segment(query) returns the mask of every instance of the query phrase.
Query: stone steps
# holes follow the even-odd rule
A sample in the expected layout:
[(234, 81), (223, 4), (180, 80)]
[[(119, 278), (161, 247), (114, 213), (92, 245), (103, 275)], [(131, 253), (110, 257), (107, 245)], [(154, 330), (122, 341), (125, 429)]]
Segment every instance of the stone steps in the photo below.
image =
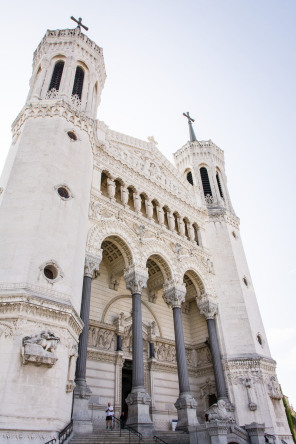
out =
[[(73, 435), (69, 442), (71, 444), (134, 444), (138, 443), (143, 444), (156, 444), (157, 441), (154, 440), (153, 437), (144, 437), (139, 441), (138, 437), (132, 434), (131, 433), (129, 438), (129, 433), (126, 429), (121, 431), (121, 436), (118, 430), (110, 431), (112, 430), (98, 430), (92, 434), (77, 435)], [(163, 440), (168, 444), (189, 444), (189, 435), (185, 433), (180, 432), (164, 431), (159, 431), (154, 434)]]

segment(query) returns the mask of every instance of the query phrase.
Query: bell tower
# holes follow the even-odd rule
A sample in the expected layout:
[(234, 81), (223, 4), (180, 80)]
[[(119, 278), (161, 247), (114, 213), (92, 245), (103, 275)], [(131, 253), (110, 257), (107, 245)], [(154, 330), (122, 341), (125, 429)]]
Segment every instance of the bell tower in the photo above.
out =
[[(219, 338), (219, 342), (229, 399), (231, 403), (230, 407), (235, 411), (235, 416), (238, 423), (245, 424), (254, 422), (265, 423), (266, 432), (275, 435), (282, 435), (286, 433), (285, 429), (286, 419), (275, 371), (276, 364), (271, 356), (255, 293), (247, 263), (239, 229), (239, 218), (235, 215), (228, 192), (223, 151), (211, 141), (197, 141), (192, 125), (193, 120), (188, 113), (183, 115), (188, 118), (190, 140), (174, 154), (176, 166), (184, 175), (184, 180), (188, 180), (192, 184), (197, 205), (206, 209), (208, 216), (208, 220), (205, 226), (207, 246), (213, 260), (216, 293), (218, 297), (218, 314), (215, 320)], [(276, 381), (276, 390), (271, 390), (272, 381)]]
[[(77, 29), (48, 30), (34, 54), (30, 90), (25, 105), (12, 125), (13, 140), (5, 167), (0, 182), (0, 293), (2, 309), (0, 315), (0, 429), (10, 436), (10, 430), (19, 430), (25, 442), (39, 437), (39, 442), (46, 442), (52, 435), (52, 431), (61, 430), (71, 419), (72, 396), (78, 339), (83, 326), (79, 316), (81, 300), (85, 258), (85, 248), (88, 225), (88, 211), (93, 170), (93, 151), (95, 144), (96, 123), (95, 118), (106, 76), (102, 49), (86, 36), (78, 25)], [(26, 407), (30, 400), (30, 410)]]

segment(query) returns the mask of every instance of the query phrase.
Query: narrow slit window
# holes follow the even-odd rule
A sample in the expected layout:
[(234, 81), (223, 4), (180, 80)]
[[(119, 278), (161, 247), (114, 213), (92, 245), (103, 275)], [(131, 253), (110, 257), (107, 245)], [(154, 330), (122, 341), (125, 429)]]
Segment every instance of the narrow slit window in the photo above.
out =
[(60, 61), (55, 64), (55, 65), (51, 80), (50, 85), (48, 90), (56, 89), (58, 91), (59, 89), (63, 71), (64, 67), (64, 62), (62, 61)]
[(209, 195), (212, 196), (212, 193), (210, 184), (207, 170), (205, 167), (201, 167), (200, 170), (200, 172), (202, 183), (204, 194), (205, 196)]
[(187, 176), (187, 180), (192, 186), (194, 185), (193, 181), (192, 172), (190, 171), (188, 172), (186, 178)]
[(224, 197), (222, 187), (218, 171), (216, 174), (216, 178), (219, 190), (220, 195), (223, 199)]
[(81, 101), (81, 99), (84, 79), (84, 70), (80, 67), (78, 66), (76, 69), (75, 77), (74, 82), (72, 93), (72, 95), (77, 95)]

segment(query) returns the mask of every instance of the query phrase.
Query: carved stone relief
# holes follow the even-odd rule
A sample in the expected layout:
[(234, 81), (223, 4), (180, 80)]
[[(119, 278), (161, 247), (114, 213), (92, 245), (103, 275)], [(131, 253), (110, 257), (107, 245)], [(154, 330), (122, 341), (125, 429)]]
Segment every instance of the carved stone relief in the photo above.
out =
[(278, 382), (275, 376), (271, 376), (268, 381), (267, 384), (268, 389), (268, 393), (271, 399), (275, 399), (278, 400), (282, 399), (282, 395), (280, 387)]
[(109, 350), (114, 351), (115, 349), (116, 339), (115, 335), (116, 336), (114, 331), (98, 327), (91, 326), (89, 329), (88, 342), (89, 347), (93, 347), (97, 348), (101, 350)]
[(27, 364), (31, 362), (38, 366), (40, 365), (53, 366), (58, 359), (54, 352), (60, 339), (54, 335), (51, 331), (47, 330), (33, 336), (27, 336), (23, 338), (22, 343), (22, 349), (21, 351), (23, 364)]

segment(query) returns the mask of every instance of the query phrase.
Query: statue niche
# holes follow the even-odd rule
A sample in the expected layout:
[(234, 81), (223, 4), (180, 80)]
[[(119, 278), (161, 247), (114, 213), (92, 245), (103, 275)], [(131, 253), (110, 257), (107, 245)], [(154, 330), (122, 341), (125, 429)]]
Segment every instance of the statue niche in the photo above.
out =
[(58, 359), (54, 352), (60, 339), (54, 335), (51, 331), (45, 330), (38, 334), (24, 337), (22, 341), (22, 348), (21, 352), (23, 364), (33, 363), (37, 366), (43, 365), (51, 367), (55, 364)]

